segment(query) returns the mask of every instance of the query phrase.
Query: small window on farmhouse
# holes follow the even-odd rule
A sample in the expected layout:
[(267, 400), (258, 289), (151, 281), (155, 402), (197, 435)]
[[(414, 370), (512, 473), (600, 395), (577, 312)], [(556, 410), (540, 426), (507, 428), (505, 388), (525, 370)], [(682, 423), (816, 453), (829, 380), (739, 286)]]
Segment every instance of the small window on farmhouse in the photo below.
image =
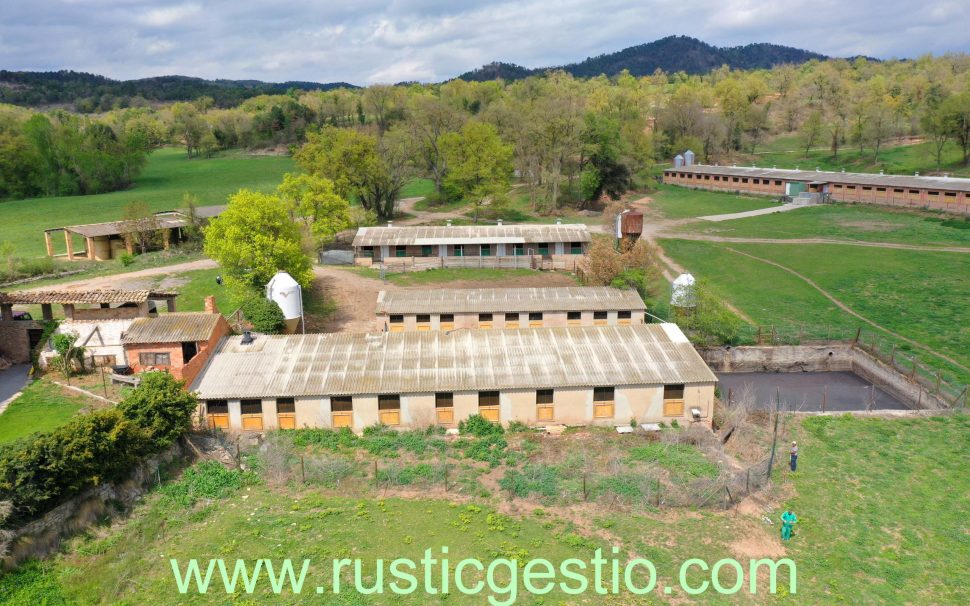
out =
[(487, 256), (491, 256), (491, 245), (489, 244), (482, 244), (480, 248), (480, 256), (486, 257)]
[(852, 185), (847, 185), (846, 188), (848, 190), (855, 190), (856, 188), (856, 186)]
[(732, 177), (732, 182), (736, 183), (739, 182), (739, 178), (737, 177)]
[(940, 192), (938, 191), (927, 191), (928, 195), (936, 197), (937, 196), (939, 196)]
[(141, 366), (170, 366), (170, 353), (154, 352), (143, 352), (139, 354), (139, 362)]
[(208, 414), (228, 414), (228, 400), (206, 400), (206, 409)]
[(454, 321), (454, 315), (452, 314), (441, 314), (440, 317), (440, 322), (443, 323), (453, 323)]
[(570, 254), (583, 254), (583, 244), (580, 242), (571, 242), (570, 245)]
[(782, 181), (780, 180), (775, 180), (773, 185), (780, 186), (782, 185)]
[(948, 197), (956, 197), (956, 193), (954, 192), (945, 192), (945, 196)]
[(430, 323), (431, 319), (430, 315), (428, 314), (419, 314), (416, 319), (418, 323)]
[(423, 257), (430, 257), (434, 255), (434, 250), (433, 246), (427, 245), (422, 245), (421, 253)]
[(904, 189), (900, 188), (894, 188), (894, 193), (904, 193)]
[(396, 257), (406, 257), (407, 255), (407, 250), (406, 246), (396, 246), (395, 249), (395, 253)]
[(667, 400), (673, 399), (676, 400), (682, 400), (684, 397), (684, 385), (681, 384), (677, 385), (664, 385), (664, 399)]
[(464, 245), (459, 244), (455, 244), (457, 245), (454, 245), (454, 256), (455, 256), (459, 257), (464, 256)]
[(581, 320), (582, 316), (582, 311), (571, 311), (567, 313), (567, 320), (573, 321), (577, 321)]
[(597, 320), (606, 320), (608, 317), (608, 312), (606, 311), (595, 311), (594, 314), (594, 319)]
[(622, 319), (624, 319), (628, 320), (632, 318), (632, 312), (630, 311), (619, 311), (618, 314), (618, 319), (624, 320)]
[(331, 399), (331, 410), (334, 412), (351, 412), (353, 409), (352, 400), (352, 396), (333, 396)]
[(518, 322), (519, 320), (519, 314), (514, 312), (510, 313), (506, 313), (505, 316), (505, 321), (508, 322)]
[(919, 190), (914, 189), (910, 189), (909, 192), (912, 195), (917, 195), (920, 193)]
[(710, 180), (710, 175), (704, 175), (703, 179), (706, 180)]
[(453, 408), (453, 394), (451, 393), (440, 392), (435, 394), (435, 404), (436, 408)]
[(400, 324), (404, 322), (404, 316), (400, 314), (391, 314), (389, 320), (391, 324)]
[(864, 191), (871, 191), (872, 187), (870, 186), (863, 186), (862, 189)]
[(749, 181), (749, 179), (747, 178), (742, 178), (741, 181), (743, 183), (748, 183)]
[(549, 405), (553, 404), (554, 398), (554, 391), (551, 389), (546, 389), (542, 390), (536, 390), (536, 403), (540, 405), (544, 404)]
[(380, 423), (390, 426), (395, 426), (400, 424), (400, 412), (401, 408), (399, 395), (395, 394), (393, 395), (378, 395), (378, 401), (379, 419)]
[(760, 184), (760, 179), (757, 178), (753, 178), (752, 180), (752, 184)]
[(240, 401), (241, 414), (246, 415), (257, 415), (262, 414), (262, 401), (258, 399), (245, 399)]
[(198, 347), (196, 342), (182, 342), (181, 344), (183, 364), (188, 362), (197, 355), (198, 351)]
[(295, 414), (295, 402), (294, 398), (277, 398), (276, 402), (277, 406), (277, 414)]
[(479, 393), (479, 407), (495, 407), (499, 406), (500, 395), (498, 391), (483, 391)]
[(513, 244), (513, 255), (515, 256), (519, 256), (524, 255), (524, 244), (520, 243), (515, 243), (517, 244)]
[(492, 322), (493, 318), (493, 314), (487, 313), (482, 313), (480, 314), (479, 315), (479, 322)]
[(594, 402), (612, 402), (614, 399), (614, 387), (594, 387)]
[(721, 179), (721, 177), (717, 175), (715, 175), (713, 180), (716, 181), (720, 181)]
[(541, 312), (531, 312), (528, 314), (528, 318), (530, 322), (535, 321), (542, 321), (543, 319), (543, 313)]
[(876, 190), (878, 192), (885, 192), (886, 190), (886, 188), (884, 187), (877, 187)]
[(374, 246), (365, 246), (361, 248), (361, 253), (363, 257), (368, 258), (372, 258), (374, 253)]

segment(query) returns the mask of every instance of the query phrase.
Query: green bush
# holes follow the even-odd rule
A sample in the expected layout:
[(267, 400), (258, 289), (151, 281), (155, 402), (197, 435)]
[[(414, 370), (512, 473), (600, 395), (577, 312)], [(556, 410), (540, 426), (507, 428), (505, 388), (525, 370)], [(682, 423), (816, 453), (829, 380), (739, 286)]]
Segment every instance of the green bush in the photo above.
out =
[(8, 522), (17, 524), (44, 513), (86, 489), (107, 482), (121, 480), (143, 459), (164, 450), (188, 427), (195, 407), (195, 397), (180, 391), (172, 391), (171, 386), (180, 384), (169, 376), (167, 380), (146, 375), (146, 379), (116, 407), (76, 417), (67, 424), (47, 433), (38, 433), (0, 448), (0, 501), (11, 501), (15, 509)]
[(120, 255), (119, 258), (120, 263), (125, 267), (129, 267), (131, 265), (135, 262), (135, 256), (129, 253), (125, 252)]
[(204, 461), (187, 469), (178, 481), (164, 486), (160, 491), (164, 498), (182, 508), (189, 508), (202, 499), (218, 499), (228, 496), (252, 480), (245, 472), (227, 469), (217, 461)]
[(475, 414), (460, 422), (458, 426), (460, 434), (465, 435), (470, 434), (478, 437), (482, 437), (494, 435), (501, 435), (504, 431), (501, 425), (492, 423), (480, 415)]
[(253, 330), (260, 333), (275, 334), (282, 332), (285, 327), (285, 319), (282, 311), (277, 303), (260, 296), (253, 295), (245, 299), (241, 305), (241, 309), (246, 319), (252, 326)]
[(554, 467), (543, 465), (527, 465), (521, 470), (509, 470), (499, 482), (500, 487), (504, 490), (512, 492), (514, 495), (523, 497), (534, 493), (547, 497), (553, 497), (559, 494), (559, 487), (560, 479), (558, 470)]
[(492, 435), (470, 440), (468, 439), (461, 439), (455, 442), (455, 447), (460, 449), (467, 458), (488, 463), (493, 467), (499, 466), (506, 454), (506, 450), (508, 446), (507, 442), (502, 435)]
[(318, 446), (333, 451), (343, 448), (357, 447), (359, 439), (349, 428), (345, 427), (338, 430), (310, 428), (291, 430), (293, 435), (293, 444), (298, 447)]
[(513, 421), (509, 423), (507, 430), (510, 433), (518, 433), (527, 432), (531, 429), (526, 424), (520, 421)]

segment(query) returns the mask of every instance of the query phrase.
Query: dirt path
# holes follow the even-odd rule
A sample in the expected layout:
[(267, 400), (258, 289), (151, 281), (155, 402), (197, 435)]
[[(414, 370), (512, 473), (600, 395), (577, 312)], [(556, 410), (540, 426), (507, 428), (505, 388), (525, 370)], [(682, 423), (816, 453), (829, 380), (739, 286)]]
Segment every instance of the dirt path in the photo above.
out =
[(85, 290), (120, 289), (145, 289), (153, 283), (155, 277), (182, 273), (195, 270), (212, 269), (218, 267), (217, 262), (208, 259), (194, 261), (172, 265), (151, 268), (124, 273), (94, 277), (67, 282), (52, 286), (27, 289), (25, 291), (66, 290), (70, 291)]
[(761, 262), (775, 267), (797, 277), (815, 289), (839, 308), (847, 313), (873, 327), (909, 344), (925, 351), (965, 371), (970, 372), (970, 368), (945, 355), (940, 353), (925, 345), (882, 326), (857, 312), (839, 300), (808, 277), (779, 263), (766, 259), (725, 246), (726, 250)]
[(414, 215), (415, 216), (394, 222), (399, 225), (414, 225), (450, 219), (467, 219), (462, 211), (467, 209), (462, 209), (454, 211), (445, 211), (439, 212), (418, 210), (414, 207), (418, 202), (424, 199), (423, 197), (413, 197), (398, 200), (398, 211), (400, 212)]

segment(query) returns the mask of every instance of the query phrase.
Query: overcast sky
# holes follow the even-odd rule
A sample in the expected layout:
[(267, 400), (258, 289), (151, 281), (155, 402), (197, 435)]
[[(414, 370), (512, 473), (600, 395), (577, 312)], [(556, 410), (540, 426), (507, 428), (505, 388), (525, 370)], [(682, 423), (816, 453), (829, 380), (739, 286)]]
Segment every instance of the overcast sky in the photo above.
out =
[(672, 35), (686, 34), (721, 47), (759, 41), (785, 44), (836, 56), (862, 54), (883, 58), (970, 50), (970, 3), (966, 0), (825, 0), (800, 1), (746, 0), (455, 0), (115, 0), (0, 0), (0, 68), (19, 70), (75, 69), (124, 79), (173, 74), (232, 79), (343, 81), (360, 84), (409, 80), (440, 81), (495, 60), (535, 67), (563, 64)]

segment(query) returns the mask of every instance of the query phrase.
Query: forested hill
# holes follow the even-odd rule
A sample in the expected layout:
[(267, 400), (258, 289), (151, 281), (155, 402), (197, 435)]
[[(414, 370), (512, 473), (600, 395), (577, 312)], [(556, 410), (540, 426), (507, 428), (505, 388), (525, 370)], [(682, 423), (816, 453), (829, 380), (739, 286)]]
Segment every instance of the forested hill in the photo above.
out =
[(74, 109), (83, 112), (103, 111), (131, 105), (138, 99), (169, 102), (194, 100), (202, 96), (212, 97), (217, 107), (231, 107), (248, 98), (262, 94), (278, 94), (292, 88), (307, 90), (328, 90), (336, 88), (357, 88), (344, 82), (331, 83), (297, 82), (268, 83), (255, 80), (211, 80), (182, 76), (164, 76), (133, 80), (121, 81), (93, 74), (63, 70), (55, 72), (37, 72), (0, 70), (0, 102), (34, 107), (52, 104), (72, 104)]
[(477, 81), (497, 79), (513, 80), (555, 69), (561, 69), (577, 77), (593, 77), (603, 74), (610, 76), (618, 74), (625, 69), (635, 76), (648, 75), (659, 69), (669, 73), (681, 71), (691, 74), (706, 73), (723, 65), (736, 69), (749, 69), (768, 68), (781, 64), (800, 64), (814, 59), (823, 60), (828, 57), (818, 53), (780, 45), (763, 43), (732, 47), (716, 47), (696, 39), (684, 36), (670, 36), (665, 38), (612, 53), (589, 58), (581, 62), (554, 67), (531, 69), (508, 63), (492, 63), (461, 75), (459, 79)]

